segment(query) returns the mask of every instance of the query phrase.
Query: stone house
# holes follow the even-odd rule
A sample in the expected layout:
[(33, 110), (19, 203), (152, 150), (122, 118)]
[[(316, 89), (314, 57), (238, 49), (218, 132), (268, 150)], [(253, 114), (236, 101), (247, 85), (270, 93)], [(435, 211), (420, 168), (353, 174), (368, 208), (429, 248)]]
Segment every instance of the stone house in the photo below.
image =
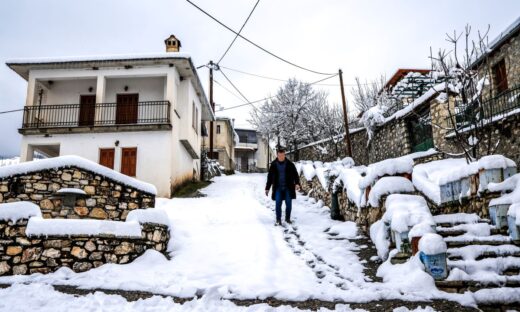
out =
[(177, 38), (171, 36), (165, 40), (166, 53), (52, 58), (9, 60), (6, 65), (27, 81), (27, 94), (22, 124), (19, 130), (22, 136), (20, 161), (24, 162), (33, 160), (35, 154), (42, 154), (48, 157), (78, 155), (127, 175), (156, 185), (159, 196), (169, 197), (173, 189), (186, 181), (199, 178), (202, 134), (202, 122), (215, 119), (190, 55), (178, 51), (181, 45)]
[[(214, 143), (213, 150), (213, 154), (208, 153), (208, 156), (212, 159), (218, 160), (219, 164), (224, 167), (226, 172), (231, 172), (235, 169), (235, 165), (234, 161), (235, 157), (235, 147), (237, 139), (237, 136), (234, 129), (234, 120), (226, 117), (217, 117), (215, 122), (213, 122)], [(202, 143), (202, 150), (209, 150), (210, 145), (208, 136), (204, 136)], [(209, 128), (211, 123), (207, 121), (205, 127)]]

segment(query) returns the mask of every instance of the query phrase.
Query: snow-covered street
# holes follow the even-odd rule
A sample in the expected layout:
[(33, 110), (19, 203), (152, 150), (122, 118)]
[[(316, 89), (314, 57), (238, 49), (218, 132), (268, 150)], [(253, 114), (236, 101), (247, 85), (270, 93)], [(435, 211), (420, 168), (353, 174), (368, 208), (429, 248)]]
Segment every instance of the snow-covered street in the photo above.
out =
[[(14, 286), (0, 292), (3, 298), (7, 298), (21, 289), (26, 293), (51, 291), (40, 284), (67, 285), (90, 289), (109, 289), (146, 291), (155, 294), (189, 298), (199, 296), (221, 299), (257, 299), (274, 298), (280, 300), (302, 301), (309, 299), (355, 303), (393, 299), (420, 301), (450, 296), (435, 289), (433, 281), (426, 273), (408, 276), (406, 281), (399, 281), (399, 275), (382, 282), (375, 282), (363, 273), (365, 260), (358, 258), (357, 251), (368, 246), (359, 246), (351, 240), (359, 238), (354, 222), (331, 221), (329, 209), (313, 199), (301, 194), (293, 204), (293, 225), (274, 226), (274, 203), (264, 193), (265, 174), (237, 174), (232, 176), (216, 177), (211, 185), (202, 191), (207, 197), (194, 198), (159, 199), (157, 208), (166, 211), (173, 228), (169, 248), (171, 259), (167, 259), (158, 252), (150, 250), (130, 264), (108, 264), (84, 273), (75, 273), (67, 268), (61, 268), (57, 272), (45, 275), (35, 274), (28, 276), (8, 276), (0, 278), (0, 283), (30, 283), (41, 286), (28, 287)], [(471, 303), (471, 299), (463, 295), (454, 295), (450, 298), (463, 303)], [(397, 274), (406, 274), (407, 267), (403, 267)], [(7, 300), (3, 304), (8, 305), (14, 302)]]

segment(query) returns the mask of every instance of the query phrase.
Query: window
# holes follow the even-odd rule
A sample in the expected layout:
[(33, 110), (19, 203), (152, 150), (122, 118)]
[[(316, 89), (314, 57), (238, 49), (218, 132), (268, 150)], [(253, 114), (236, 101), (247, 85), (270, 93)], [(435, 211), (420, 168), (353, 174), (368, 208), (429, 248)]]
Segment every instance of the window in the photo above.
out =
[(101, 148), (99, 152), (99, 164), (106, 167), (113, 169), (114, 167), (114, 161), (115, 149), (113, 148)]
[(501, 93), (507, 90), (508, 88), (507, 74), (506, 71), (505, 61), (503, 58), (502, 60), (498, 62), (494, 65), (492, 69), (494, 78), (495, 86), (497, 93)]
[(192, 126), (195, 130), (196, 126), (196, 107), (195, 102), (192, 102)]
[(216, 133), (219, 134), (221, 133), (221, 127), (222, 126), (218, 125), (216, 127)]
[(122, 148), (121, 163), (121, 173), (122, 173), (129, 176), (136, 176), (137, 153), (137, 148), (135, 147), (132, 147), (128, 148)]

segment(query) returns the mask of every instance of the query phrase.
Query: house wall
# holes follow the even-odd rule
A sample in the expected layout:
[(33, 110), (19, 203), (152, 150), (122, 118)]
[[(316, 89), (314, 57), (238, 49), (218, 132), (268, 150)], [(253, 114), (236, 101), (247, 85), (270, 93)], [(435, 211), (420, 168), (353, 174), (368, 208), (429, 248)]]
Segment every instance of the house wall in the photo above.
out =
[[(130, 77), (114, 78), (106, 77), (105, 102), (108, 103), (115, 103), (117, 98), (117, 94), (128, 94), (139, 93), (139, 102), (150, 101), (157, 101), (164, 100), (165, 96), (165, 77), (140, 77), (136, 78)], [(128, 86), (128, 91), (124, 90), (125, 86)]]
[[(158, 191), (158, 196), (163, 197), (170, 197), (171, 168), (173, 166), (171, 154), (168, 152), (172, 150), (172, 135), (170, 131), (149, 131), (147, 132), (126, 132), (104, 133), (82, 133), (56, 134), (48, 137), (32, 135), (22, 137), (22, 141), (21, 162), (26, 161), (31, 159), (31, 152), (30, 145), (49, 145), (56, 144), (60, 146), (59, 156), (68, 155), (78, 155), (95, 162), (99, 164), (99, 148), (115, 148), (115, 153), (114, 170), (120, 172), (121, 166), (121, 149), (124, 147), (137, 147), (137, 159), (136, 178), (151, 183), (155, 185)], [(183, 153), (184, 147), (177, 145), (175, 153)], [(115, 141), (119, 141), (119, 145), (115, 146)]]
[[(214, 151), (219, 152), (218, 160), (220, 165), (225, 167), (226, 171), (230, 171), (235, 169), (234, 161), (234, 136), (232, 127), (230, 125), (231, 121), (227, 120), (218, 120), (213, 123), (214, 147)], [(209, 140), (209, 135), (203, 138), (203, 146), (208, 149), (210, 144)], [(210, 132), (210, 122), (206, 122), (206, 127)], [(217, 134), (217, 126), (220, 126), (221, 131)]]
[[(45, 91), (46, 95), (42, 97), (42, 105), (57, 104), (76, 104), (80, 103), (80, 95), (96, 95), (96, 79), (90, 78), (86, 78), (84, 79), (62, 80), (57, 80), (53, 81), (52, 85), (48, 85)], [(93, 91), (89, 91), (89, 87), (93, 87)], [(36, 106), (38, 103), (38, 95), (36, 98)]]

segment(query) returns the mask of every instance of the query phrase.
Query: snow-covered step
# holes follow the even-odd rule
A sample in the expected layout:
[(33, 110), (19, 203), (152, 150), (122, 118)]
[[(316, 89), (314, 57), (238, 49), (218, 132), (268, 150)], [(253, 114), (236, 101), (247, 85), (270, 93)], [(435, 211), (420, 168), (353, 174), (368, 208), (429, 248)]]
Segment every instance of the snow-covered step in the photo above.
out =
[(438, 226), (445, 227), (450, 227), (465, 224), (488, 223), (491, 221), (486, 219), (481, 219), (478, 215), (474, 214), (462, 213), (455, 213), (453, 214), (449, 214), (437, 215), (433, 216), (434, 220)]
[(455, 248), (451, 248), (447, 250), (448, 258), (450, 260), (481, 260), (487, 258), (495, 258), (499, 257), (508, 256), (520, 257), (520, 247), (510, 244), (504, 244), (500, 245), (469, 245), (461, 247)]
[(445, 237), (444, 239), (447, 244), (448, 248), (454, 248), (461, 247), (469, 245), (492, 245), (494, 246), (514, 243), (509, 236), (497, 234), (498, 235), (481, 236), (477, 236), (466, 233), (462, 235)]
[(437, 233), (444, 237), (461, 236), (465, 234), (475, 236), (483, 237), (485, 236), (507, 234), (507, 231), (501, 231), (494, 226), (487, 223), (474, 223), (470, 224), (460, 224), (446, 227), (444, 226), (437, 226), (436, 229)]
[(502, 282), (497, 283), (491, 282), (492, 283), (487, 283), (476, 281), (454, 280), (442, 280), (435, 282), (437, 288), (440, 290), (452, 293), (463, 293), (467, 291), (475, 292), (481, 289), (495, 289), (499, 290), (505, 287), (520, 288), (520, 280), (509, 280)]
[(505, 275), (518, 274), (520, 267), (520, 257), (510, 256), (494, 258), (487, 258), (480, 260), (457, 260), (453, 261), (449, 260), (447, 262), (449, 268), (453, 269), (457, 268), (465, 273), (470, 275), (479, 274), (484, 274), (488, 272)]

